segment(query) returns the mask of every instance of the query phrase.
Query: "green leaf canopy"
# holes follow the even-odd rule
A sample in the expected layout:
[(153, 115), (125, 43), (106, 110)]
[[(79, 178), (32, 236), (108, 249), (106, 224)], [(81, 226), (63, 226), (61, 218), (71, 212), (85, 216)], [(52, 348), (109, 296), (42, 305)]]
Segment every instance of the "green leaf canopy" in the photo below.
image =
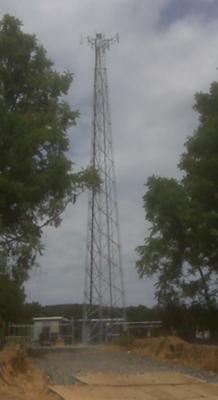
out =
[(181, 181), (159, 177), (150, 177), (147, 182), (147, 191), (143, 198), (146, 217), (151, 224), (150, 233), (145, 239), (144, 244), (136, 249), (139, 256), (136, 266), (140, 276), (156, 276), (156, 295), (158, 302), (164, 304), (186, 302), (199, 302), (209, 307), (215, 303), (217, 298), (218, 270), (218, 82), (213, 82), (209, 94), (199, 93), (195, 95), (195, 104), (194, 108), (199, 114), (199, 127), (187, 141), (185, 145), (186, 151), (181, 157), (179, 167), (183, 172), (183, 177)]
[(26, 279), (29, 269), (34, 263), (37, 252), (42, 251), (43, 247), (41, 241), (42, 228), (47, 224), (58, 225), (61, 221), (60, 216), (68, 203), (75, 200), (75, 196), (85, 187), (92, 185), (98, 185), (99, 181), (95, 171), (87, 169), (74, 174), (72, 170), (72, 162), (67, 158), (66, 153), (69, 149), (68, 129), (75, 124), (78, 112), (72, 110), (63, 97), (68, 93), (73, 77), (71, 72), (58, 73), (54, 68), (52, 61), (48, 58), (45, 50), (38, 42), (35, 36), (23, 32), (21, 28), (21, 22), (13, 16), (5, 15), (0, 22), (0, 165), (0, 259), (1, 263), (0, 274), (6, 274), (21, 283)]

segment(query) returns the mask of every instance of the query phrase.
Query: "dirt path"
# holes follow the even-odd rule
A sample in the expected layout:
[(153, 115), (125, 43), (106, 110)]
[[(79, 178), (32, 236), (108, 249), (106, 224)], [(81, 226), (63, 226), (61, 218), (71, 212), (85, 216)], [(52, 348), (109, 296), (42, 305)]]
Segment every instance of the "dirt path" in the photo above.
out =
[(188, 367), (183, 367), (178, 363), (172, 364), (139, 354), (134, 354), (133, 352), (111, 347), (91, 346), (81, 347), (79, 346), (72, 349), (52, 349), (46, 352), (40, 357), (34, 359), (35, 364), (43, 370), (52, 383), (70, 385), (77, 382), (77, 377), (81, 375), (93, 373), (132, 374), (142, 374), (145, 372), (178, 372), (211, 382), (218, 383), (218, 374), (206, 371), (202, 369), (195, 369)]
[[(126, 350), (113, 346), (92, 346), (56, 349), (44, 350), (31, 350), (33, 357), (29, 358), (24, 348), (16, 344), (6, 347), (0, 354), (0, 400), (114, 400), (188, 400), (197, 399), (218, 400), (218, 375), (212, 372), (180, 365), (178, 355), (181, 359), (181, 352), (178, 352), (178, 344), (181, 351), (181, 344), (174, 341), (167, 347), (158, 346), (162, 356), (174, 356), (173, 363), (148, 357), (147, 352), (148, 342), (138, 349)], [(191, 355), (197, 365), (199, 351), (193, 349)], [(216, 347), (214, 351), (215, 357), (218, 353)]]
[(78, 384), (71, 386), (64, 386), (60, 385), (51, 387), (53, 391), (61, 396), (65, 400), (123, 400), (188, 400), (197, 399), (213, 400), (218, 399), (218, 385), (210, 384), (176, 373), (162, 372), (156, 372), (150, 373), (148, 372), (141, 375), (131, 375), (95, 374), (79, 377), (84, 384)]
[[(216, 375), (211, 375), (204, 371), (191, 370), (186, 368), (181, 368), (134, 354), (128, 351), (121, 351), (117, 349), (96, 346), (61, 350), (52, 350), (48, 352), (41, 358), (35, 361), (44, 371), (50, 380), (50, 388), (64, 400), (165, 400), (181, 400), (202, 399), (213, 400), (218, 399), (218, 381)], [(211, 380), (217, 383), (210, 383), (195, 378), (196, 375)]]

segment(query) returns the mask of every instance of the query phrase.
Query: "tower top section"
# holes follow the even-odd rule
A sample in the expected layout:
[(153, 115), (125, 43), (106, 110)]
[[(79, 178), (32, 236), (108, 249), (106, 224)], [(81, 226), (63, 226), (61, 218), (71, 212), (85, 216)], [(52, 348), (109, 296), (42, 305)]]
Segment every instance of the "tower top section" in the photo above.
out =
[(114, 37), (106, 38), (104, 34), (100, 33), (97, 33), (95, 37), (96, 38), (89, 37), (88, 35), (87, 39), (88, 43), (92, 49), (102, 49), (103, 51), (108, 50), (109, 50), (111, 45), (117, 42), (118, 44), (119, 42), (119, 34), (117, 33)]

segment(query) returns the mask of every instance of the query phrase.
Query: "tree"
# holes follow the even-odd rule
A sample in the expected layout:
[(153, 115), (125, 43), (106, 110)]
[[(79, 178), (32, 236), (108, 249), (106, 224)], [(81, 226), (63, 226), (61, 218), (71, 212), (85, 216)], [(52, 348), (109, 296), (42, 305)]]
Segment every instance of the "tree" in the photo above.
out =
[(160, 304), (178, 304), (185, 301), (192, 301), (212, 306), (216, 300), (217, 291), (218, 259), (218, 137), (218, 83), (214, 82), (208, 94), (199, 93), (195, 94), (195, 104), (194, 108), (199, 114), (199, 127), (186, 142), (186, 151), (181, 157), (179, 167), (183, 172), (183, 177), (181, 181), (158, 177), (150, 177), (147, 182), (147, 191), (143, 198), (146, 217), (151, 224), (150, 235), (145, 238), (144, 244), (136, 249), (139, 256), (136, 266), (140, 276), (157, 276), (156, 289), (156, 296)]
[(1, 318), (5, 322), (13, 321), (14, 322), (20, 322), (20, 315), (22, 315), (23, 305), (25, 298), (24, 290), (20, 283), (14, 279), (12, 279), (9, 275), (5, 275), (0, 277), (0, 314)]
[(75, 174), (72, 170), (72, 162), (66, 157), (66, 153), (69, 149), (68, 129), (75, 124), (79, 111), (73, 111), (63, 97), (68, 91), (74, 76), (69, 72), (59, 73), (55, 70), (52, 62), (47, 56), (45, 49), (39, 45), (35, 36), (24, 33), (21, 28), (21, 22), (13, 16), (5, 15), (0, 22), (0, 175), (0, 246), (1, 280), (5, 275), (21, 285), (28, 275), (28, 271), (33, 266), (37, 252), (42, 252), (43, 248), (41, 241), (42, 230), (45, 225), (59, 226), (61, 219), (61, 214), (69, 202), (75, 201), (75, 196), (85, 187), (92, 185), (98, 186), (99, 180), (95, 171), (87, 169)]
[(43, 306), (42, 306), (37, 302), (34, 302), (30, 303), (24, 303), (21, 312), (19, 313), (20, 321), (23, 323), (28, 324), (32, 323), (33, 318), (35, 317), (39, 317), (44, 316), (43, 313)]
[(218, 83), (214, 82), (211, 86), (208, 94), (201, 93), (197, 93), (195, 97), (196, 102), (194, 108), (199, 114), (199, 126), (194, 135), (187, 140), (186, 145), (186, 152), (182, 155), (179, 167), (186, 172), (183, 179), (183, 183), (192, 204), (192, 211), (191, 220), (195, 222), (191, 226), (193, 234), (191, 239), (196, 242), (197, 237), (198, 246), (195, 242), (196, 251), (196, 255), (199, 259), (199, 264), (204, 264), (211, 268), (214, 272), (218, 273), (218, 176), (217, 172), (218, 168)]

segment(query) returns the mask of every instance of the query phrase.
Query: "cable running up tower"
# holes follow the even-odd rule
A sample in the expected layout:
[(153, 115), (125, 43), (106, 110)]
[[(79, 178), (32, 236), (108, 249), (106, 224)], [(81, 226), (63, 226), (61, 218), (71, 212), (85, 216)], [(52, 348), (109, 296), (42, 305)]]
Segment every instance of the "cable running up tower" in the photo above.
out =
[(100, 191), (91, 190), (89, 197), (88, 214), (87, 247), (84, 298), (83, 327), (83, 341), (104, 341), (115, 328), (116, 324), (120, 321), (125, 320), (125, 301), (121, 253), (116, 186), (113, 153), (111, 126), (108, 93), (107, 75), (106, 64), (106, 52), (112, 44), (118, 41), (118, 36), (108, 39), (102, 34), (98, 33), (95, 38), (88, 38), (88, 43), (95, 52), (94, 90), (91, 153), (91, 165), (99, 171), (102, 182)]

